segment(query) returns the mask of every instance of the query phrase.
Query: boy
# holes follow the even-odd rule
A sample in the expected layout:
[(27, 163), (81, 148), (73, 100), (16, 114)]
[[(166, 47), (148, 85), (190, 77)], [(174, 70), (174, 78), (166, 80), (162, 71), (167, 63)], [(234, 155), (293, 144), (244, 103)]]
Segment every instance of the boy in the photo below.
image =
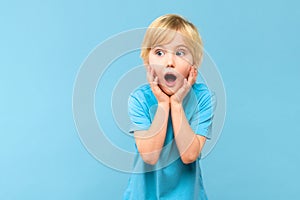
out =
[(139, 174), (135, 173), (131, 175), (127, 189), (124, 195), (124, 199), (178, 199), (182, 200), (207, 199), (203, 186), (199, 161), (201, 152), (206, 140), (210, 138), (209, 132), (212, 122), (213, 112), (211, 94), (205, 85), (195, 83), (197, 78), (197, 68), (200, 64), (202, 57), (202, 42), (196, 27), (181, 16), (170, 14), (159, 17), (153, 21), (146, 31), (142, 45), (141, 56), (147, 70), (147, 79), (149, 84), (141, 86), (132, 93), (129, 99), (129, 114), (132, 124), (130, 132), (134, 134), (135, 141), (138, 154), (135, 161), (135, 169), (138, 163), (142, 163), (143, 173)]

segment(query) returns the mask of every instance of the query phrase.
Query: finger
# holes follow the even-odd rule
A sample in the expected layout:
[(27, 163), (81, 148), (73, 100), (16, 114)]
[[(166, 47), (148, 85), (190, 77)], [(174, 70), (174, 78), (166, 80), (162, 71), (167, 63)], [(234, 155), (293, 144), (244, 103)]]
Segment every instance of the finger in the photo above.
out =
[(147, 79), (149, 83), (153, 82), (154, 81), (153, 68), (150, 66), (148, 66), (147, 71)]
[(158, 85), (158, 77), (156, 77), (158, 76), (154, 77), (152, 83), (151, 81), (150, 85), (153, 91), (157, 91), (157, 88), (159, 88)]
[(156, 75), (153, 81), (150, 86), (151, 86), (151, 88), (154, 94), (157, 95), (161, 94), (162, 91), (161, 90), (159, 86), (158, 85), (158, 78)]
[(177, 94), (180, 96), (184, 94), (189, 88), (189, 84), (187, 80), (188, 79), (184, 79), (182, 87), (178, 89), (180, 90), (177, 91)]
[(194, 72), (196, 78), (198, 74), (198, 68), (196, 67), (194, 67)]
[(190, 84), (190, 82), (186, 79), (184, 79), (184, 82), (183, 87), (185, 91), (190, 89), (190, 88), (192, 84)]
[[(189, 75), (187, 81), (191, 86), (193, 84), (194, 74), (193, 70), (194, 71), (191, 67), (190, 73), (189, 71)], [(186, 79), (185, 78), (185, 80), (186, 80)]]
[(193, 85), (197, 80), (198, 71), (196, 67), (194, 67), (193, 74), (193, 81), (191, 85)]
[(189, 77), (188, 78), (188, 82), (190, 86), (194, 84), (196, 82), (197, 76), (197, 69), (194, 67), (193, 66), (190, 70)]
[(189, 89), (187, 88), (189, 88), (187, 79), (184, 79), (182, 87), (178, 89), (178, 90), (174, 95), (174, 96), (178, 102), (182, 102), (182, 101), (186, 94)]
[(197, 80), (198, 74), (198, 70), (195, 66), (194, 75), (194, 80), (193, 85)]
[(148, 64), (146, 67), (146, 73), (147, 71), (146, 76), (149, 83), (150, 81), (150, 67)]
[(153, 82), (157, 87), (158, 83), (158, 77), (156, 75), (153, 81)]

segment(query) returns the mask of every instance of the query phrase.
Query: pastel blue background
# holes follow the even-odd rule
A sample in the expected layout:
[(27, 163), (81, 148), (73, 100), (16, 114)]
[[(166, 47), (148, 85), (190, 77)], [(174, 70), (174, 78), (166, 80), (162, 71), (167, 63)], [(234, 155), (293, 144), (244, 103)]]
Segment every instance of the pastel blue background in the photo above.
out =
[(300, 68), (298, 59), (300, 58), (300, 18), (299, 1), (294, 0), (242, 1), (238, 0), (218, 1), (129, 1), (17, 1), (0, 2), (0, 93), (0, 199), (120, 199), (125, 188), (129, 174), (119, 172), (104, 166), (90, 155), (81, 143), (73, 121), (72, 110), (72, 97), (73, 85), (80, 66), (89, 53), (100, 43), (110, 36), (129, 29), (147, 26), (154, 18), (167, 13), (177, 13), (187, 17), (199, 28), (206, 48), (216, 63), (223, 77), (227, 95), (227, 115), (223, 132), (217, 145), (210, 155), (202, 161), (205, 186), (210, 200), (283, 199), (299, 199), (300, 159), (299, 149), (300, 131), (299, 123), (300, 101)]

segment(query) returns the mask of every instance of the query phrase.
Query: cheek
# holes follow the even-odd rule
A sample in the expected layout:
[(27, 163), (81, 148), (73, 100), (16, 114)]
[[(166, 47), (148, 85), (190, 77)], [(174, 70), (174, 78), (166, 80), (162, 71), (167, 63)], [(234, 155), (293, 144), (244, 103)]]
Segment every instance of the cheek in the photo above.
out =
[(162, 68), (162, 66), (160, 62), (159, 63), (159, 59), (158, 59), (152, 55), (149, 55), (149, 66), (150, 64), (153, 68), (153, 69), (157, 70), (161, 70), (158, 68)]
[(152, 64), (151, 67), (153, 68), (155, 75), (159, 77), (160, 79), (161, 74), (164, 74), (162, 73), (163, 67), (160, 66), (156, 64)]
[(191, 67), (191, 65), (187, 62), (186, 61), (186, 60), (181, 59), (179, 60), (178, 60), (177, 64), (178, 68), (177, 66), (177, 72), (178, 72), (185, 78), (187, 78), (189, 74)]
[(157, 55), (154, 54), (150, 52), (148, 58), (150, 64), (159, 64), (160, 63), (160, 59), (158, 59)]
[(163, 67), (160, 63), (157, 62), (152, 60), (153, 61), (149, 62), (150, 66), (156, 71), (161, 71)]
[(187, 67), (182, 68), (180, 72), (180, 73), (183, 77), (184, 78), (188, 78), (188, 77), (190, 70), (190, 66), (185, 66)]

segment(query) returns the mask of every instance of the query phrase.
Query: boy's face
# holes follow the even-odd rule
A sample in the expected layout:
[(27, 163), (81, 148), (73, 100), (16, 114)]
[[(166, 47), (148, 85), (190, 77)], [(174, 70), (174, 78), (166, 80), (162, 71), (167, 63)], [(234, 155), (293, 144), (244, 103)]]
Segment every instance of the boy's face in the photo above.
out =
[(184, 42), (183, 37), (180, 33), (176, 32), (175, 36), (171, 42), (167, 44), (159, 45), (155, 46), (150, 50), (149, 55), (149, 64), (154, 70), (155, 74), (158, 78), (158, 83), (160, 88), (168, 95), (172, 95), (177, 92), (178, 89), (182, 87), (184, 79), (188, 77), (191, 67), (193, 67), (193, 59), (192, 55), (190, 51)]

